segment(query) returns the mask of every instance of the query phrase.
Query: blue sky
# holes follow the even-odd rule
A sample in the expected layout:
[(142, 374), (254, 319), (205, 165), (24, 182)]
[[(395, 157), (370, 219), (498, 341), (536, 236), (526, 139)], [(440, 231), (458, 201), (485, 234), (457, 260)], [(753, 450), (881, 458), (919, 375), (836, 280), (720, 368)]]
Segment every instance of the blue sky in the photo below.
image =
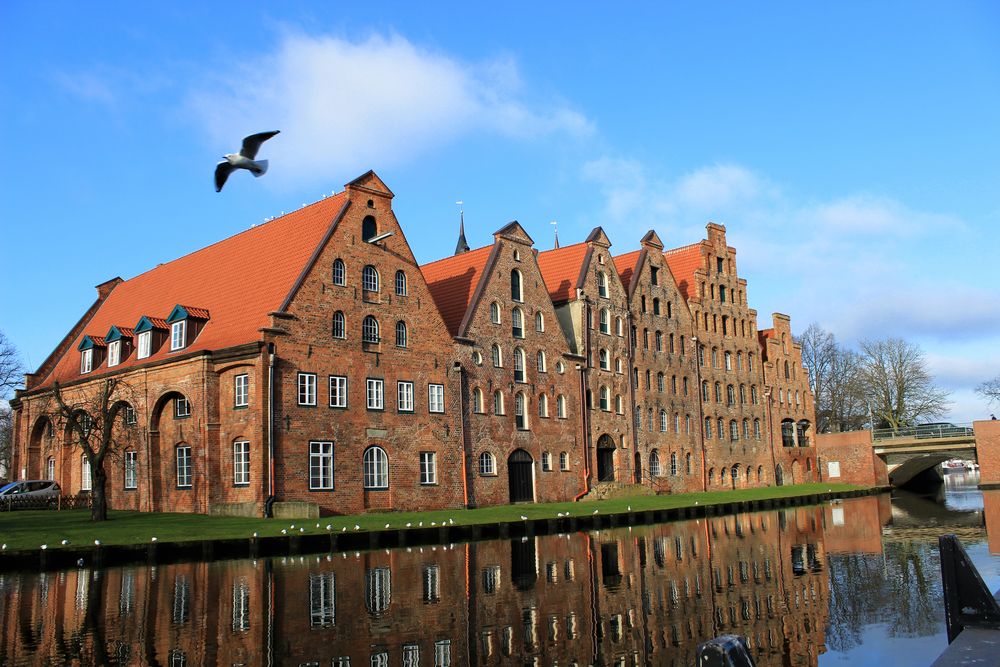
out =
[[(1000, 5), (988, 2), (782, 3), (508, 3), (484, 10), (475, 3), (44, 3), (11, 1), (0, 4), (0, 113), (6, 129), (0, 157), (0, 264), (6, 288), (0, 296), (0, 326), (36, 367), (93, 301), (95, 285), (117, 275), (126, 278), (337, 190), (371, 168), (396, 192), (394, 206), (420, 263), (440, 258), (453, 250), (459, 198), (465, 202), (468, 242), (477, 248), (509, 220), (519, 219), (543, 250), (551, 246), (553, 219), (565, 244), (582, 240), (593, 226), (603, 225), (620, 253), (636, 248), (641, 234), (653, 227), (670, 247), (700, 240), (708, 220), (725, 224), (763, 328), (774, 311), (789, 313), (796, 333), (815, 320), (847, 342), (896, 334), (921, 344), (940, 383), (954, 392), (951, 419), (961, 422), (989, 415), (971, 387), (1000, 372), (1000, 326), (996, 231), (1000, 220)], [(282, 129), (262, 150), (272, 169), (262, 180), (238, 172), (218, 195), (210, 182), (215, 162), (247, 133)]]

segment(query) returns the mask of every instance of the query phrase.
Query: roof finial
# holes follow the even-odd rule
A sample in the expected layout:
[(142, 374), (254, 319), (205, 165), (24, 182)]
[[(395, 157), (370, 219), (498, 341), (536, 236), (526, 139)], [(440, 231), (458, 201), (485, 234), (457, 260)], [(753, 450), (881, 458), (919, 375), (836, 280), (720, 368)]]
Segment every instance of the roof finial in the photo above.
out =
[(551, 221), (550, 223), (554, 228), (554, 249), (559, 249), (558, 228), (558, 223), (555, 221)]
[(464, 212), (463, 201), (460, 200), (455, 203), (460, 207), (460, 228), (458, 240), (454, 254), (457, 255), (469, 251), (470, 249), (465, 237), (464, 228)]

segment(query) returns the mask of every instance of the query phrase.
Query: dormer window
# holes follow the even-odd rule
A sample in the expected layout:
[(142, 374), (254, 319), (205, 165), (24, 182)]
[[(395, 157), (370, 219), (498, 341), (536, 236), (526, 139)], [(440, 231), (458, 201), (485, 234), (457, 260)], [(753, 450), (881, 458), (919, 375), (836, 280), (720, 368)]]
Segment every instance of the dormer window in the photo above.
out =
[(176, 351), (187, 347), (194, 341), (209, 318), (208, 310), (188, 306), (176, 305), (165, 322), (170, 325), (170, 351)]
[(109, 368), (117, 365), (120, 363), (121, 355), (121, 341), (119, 340), (108, 344), (108, 359), (107, 364)]
[(81, 351), (81, 367), (80, 372), (83, 374), (91, 372), (93, 367), (93, 349), (86, 349)]
[(105, 341), (107, 345), (107, 366), (110, 368), (118, 365), (130, 355), (132, 347), (133, 331), (126, 328), (122, 328), (112, 325), (105, 337)]
[(146, 331), (138, 334), (138, 343), (137, 358), (142, 359), (149, 357), (151, 353), (152, 331)]
[(165, 320), (146, 316), (142, 316), (132, 332), (136, 339), (137, 351), (137, 359), (145, 359), (156, 353), (166, 340), (170, 327)]
[(182, 320), (171, 323), (171, 351), (179, 350), (186, 346), (186, 340), (187, 324), (186, 320)]
[(99, 366), (103, 360), (106, 344), (103, 338), (86, 335), (85, 334), (77, 350), (81, 353), (80, 362), (80, 370), (81, 374), (89, 373), (95, 368)]

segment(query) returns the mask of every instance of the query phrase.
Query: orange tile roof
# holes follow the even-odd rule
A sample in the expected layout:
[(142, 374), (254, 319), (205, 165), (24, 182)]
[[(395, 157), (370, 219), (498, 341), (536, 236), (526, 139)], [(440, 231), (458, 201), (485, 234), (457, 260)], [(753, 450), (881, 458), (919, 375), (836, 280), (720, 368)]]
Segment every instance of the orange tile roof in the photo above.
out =
[(158, 327), (169, 328), (164, 319), (177, 304), (195, 303), (200, 306), (188, 310), (210, 317), (196, 339), (182, 351), (171, 353), (166, 343), (150, 357), (139, 362), (134, 353), (115, 369), (161, 360), (186, 352), (219, 349), (260, 340), (259, 329), (270, 325), (269, 313), (280, 307), (345, 202), (345, 193), (340, 193), (156, 267), (116, 286), (53, 369), (37, 386), (46, 386), (56, 380), (63, 382), (80, 378), (78, 358), (73, 354), (84, 334), (104, 336), (113, 324), (134, 327), (144, 314)]
[(210, 315), (208, 310), (204, 308), (193, 307), (180, 304), (184, 308), (188, 315), (190, 317), (198, 319), (210, 319)]
[(641, 249), (613, 257), (614, 263), (626, 292), (630, 291), (630, 282), (640, 254), (642, 251)]
[(551, 298), (554, 304), (562, 303), (575, 298), (575, 291), (579, 278), (582, 264), (588, 249), (586, 241), (576, 244), (542, 252), (537, 255), (537, 261)]
[(452, 336), (459, 336), (459, 329), (469, 307), (487, 261), (494, 246), (489, 245), (481, 248), (426, 264), (420, 267), (422, 273), (440, 313)]
[(695, 294), (694, 277), (695, 271), (703, 266), (701, 242), (670, 250), (664, 252), (664, 257), (673, 276), (679, 290), (686, 301)]

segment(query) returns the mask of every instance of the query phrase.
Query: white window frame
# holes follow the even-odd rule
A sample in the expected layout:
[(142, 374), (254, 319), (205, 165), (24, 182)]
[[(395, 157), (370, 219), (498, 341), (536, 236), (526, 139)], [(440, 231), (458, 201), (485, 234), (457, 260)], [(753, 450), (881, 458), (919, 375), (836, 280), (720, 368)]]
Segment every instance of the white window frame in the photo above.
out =
[(397, 408), (399, 412), (413, 413), (414, 409), (414, 383), (411, 381), (397, 381)]
[(565, 396), (561, 394), (557, 396), (557, 418), (564, 419), (566, 418), (566, 400)]
[(376, 344), (380, 342), (380, 326), (377, 319), (373, 316), (369, 315), (364, 317), (362, 324), (362, 343)]
[(330, 441), (309, 441), (309, 490), (334, 490), (334, 443)]
[(343, 312), (338, 310), (333, 315), (331, 319), (331, 336), (335, 339), (341, 340), (346, 339), (346, 317)]
[(186, 346), (187, 320), (180, 320), (171, 324), (171, 352), (182, 349)]
[(537, 371), (541, 373), (547, 373), (547, 367), (546, 356), (544, 350), (539, 350), (536, 355), (536, 363)]
[(329, 406), (336, 408), (347, 408), (348, 404), (348, 381), (346, 376), (329, 376)]
[(119, 339), (108, 344), (108, 360), (107, 364), (109, 368), (118, 365), (121, 360), (121, 342)]
[(481, 476), (497, 476), (496, 463), (496, 457), (490, 452), (482, 452), (478, 458), (478, 471)]
[(55, 479), (55, 457), (48, 457), (46, 464), (46, 469), (47, 479), (51, 480)]
[(426, 451), (419, 452), (420, 470), (420, 485), (437, 485), (437, 469), (436, 452)]
[(444, 384), (428, 384), (428, 410), (432, 413), (445, 413), (444, 388)]
[(137, 358), (140, 359), (148, 358), (151, 354), (152, 331), (145, 331), (138, 334), (137, 349)]
[(137, 488), (137, 452), (134, 450), (128, 450), (124, 452), (124, 489), (129, 490), (133, 490)]
[(362, 279), (362, 287), (363, 291), (377, 293), (380, 291), (380, 278), (377, 269), (371, 265), (367, 265), (363, 268)]
[(491, 319), (491, 323), (497, 325), (501, 324), (501, 311), (500, 306), (498, 302), (492, 302), (490, 307)]
[(551, 453), (548, 451), (543, 451), (541, 459), (542, 467), (542, 471), (552, 471), (552, 464)]
[(174, 414), (175, 418), (185, 418), (190, 417), (191, 411), (190, 402), (188, 398), (184, 396), (177, 396), (174, 400)]
[(365, 450), (363, 457), (363, 473), (364, 489), (369, 490), (383, 490), (389, 488), (389, 465), (387, 453), (380, 446), (372, 446)]
[(569, 471), (569, 466), (568, 453), (564, 451), (565, 452), (560, 452), (559, 459), (560, 471)]
[(249, 486), (250, 482), (250, 443), (246, 440), (238, 440), (233, 442), (233, 466), (234, 475), (233, 482), (234, 486)]
[(366, 404), (368, 410), (384, 410), (384, 380), (379, 378), (366, 378)]
[(408, 292), (407, 289), (407, 278), (405, 272), (402, 270), (397, 270), (395, 276), (395, 294), (398, 296), (406, 296)]
[(247, 407), (249, 404), (249, 374), (239, 374), (234, 377), (234, 407)]
[(90, 463), (85, 453), (81, 457), (81, 491), (92, 491), (93, 484), (92, 473)]
[(192, 464), (191, 447), (187, 445), (175, 447), (176, 488), (192, 488), (193, 484), (192, 473)]
[(332, 267), (332, 283), (336, 286), (346, 286), (346, 266), (342, 259), (338, 258), (334, 260)]
[(91, 372), (93, 367), (93, 348), (81, 351), (81, 359), (80, 372), (83, 374)]
[(314, 373), (309, 373), (299, 372), (297, 383), (297, 400), (299, 406), (315, 406), (317, 403), (317, 375)]

